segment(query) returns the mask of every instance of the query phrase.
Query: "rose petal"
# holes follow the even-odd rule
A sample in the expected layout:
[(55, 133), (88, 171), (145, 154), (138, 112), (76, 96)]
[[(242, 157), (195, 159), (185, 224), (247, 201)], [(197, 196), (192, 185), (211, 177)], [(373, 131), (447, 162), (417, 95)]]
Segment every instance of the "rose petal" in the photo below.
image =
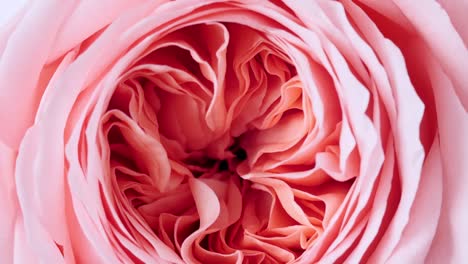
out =
[(438, 99), (436, 102), (437, 120), (439, 128), (440, 138), (440, 147), (442, 167), (442, 179), (443, 183), (442, 200), (442, 206), (440, 218), (435, 236), (426, 261), (430, 263), (436, 263), (441, 261), (458, 262), (463, 262), (468, 256), (468, 252), (466, 249), (466, 238), (468, 235), (468, 228), (465, 224), (468, 220), (468, 212), (465, 202), (468, 197), (466, 190), (468, 187), (468, 178), (466, 173), (468, 170), (468, 164), (465, 159), (468, 155), (468, 141), (466, 136), (468, 132), (468, 114), (458, 100), (456, 95), (452, 89), (450, 89), (451, 84), (449, 77), (436, 61), (428, 59), (426, 63), (429, 72), (435, 95)]
[[(0, 117), (2, 121), (11, 124), (1, 130), (0, 139), (12, 148), (17, 149), (22, 138), (27, 128), (32, 125), (37, 107), (43, 91), (45, 87), (44, 83), (38, 84), (39, 79), (42, 69), (45, 65), (49, 52), (50, 48), (59, 29), (64, 20), (72, 10), (73, 6), (72, 2), (62, 2), (52, 1), (48, 2), (40, 1), (34, 1), (21, 21), (19, 22), (14, 31), (8, 38), (8, 42), (2, 54), (0, 62)], [(57, 14), (57, 16), (51, 16), (50, 12)], [(10, 88), (14, 83), (15, 89)], [(31, 60), (32, 56), (36, 59)]]
[(0, 201), (0, 207), (2, 211), (2, 217), (0, 217), (0, 257), (1, 261), (10, 263), (13, 262), (13, 255), (15, 236), (15, 226), (17, 222), (18, 213), (20, 215), (18, 200), (16, 194), (16, 189), (14, 177), (15, 159), (15, 153), (0, 141), (0, 192), (1, 196)]
[(446, 12), (447, 12), (450, 19), (457, 31), (460, 35), (464, 41), (466, 47), (468, 48), (468, 27), (465, 22), (465, 14), (464, 10), (468, 10), (468, 1), (464, 0), (455, 1), (447, 0), (438, 0), (438, 1)]

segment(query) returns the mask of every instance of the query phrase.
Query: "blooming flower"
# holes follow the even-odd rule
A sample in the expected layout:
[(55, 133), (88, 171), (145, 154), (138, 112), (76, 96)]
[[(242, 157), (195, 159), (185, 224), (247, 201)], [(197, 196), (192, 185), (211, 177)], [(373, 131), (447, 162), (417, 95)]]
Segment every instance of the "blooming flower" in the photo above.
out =
[(468, 166), (464, 159), (468, 154), (468, 74), (468, 28), (462, 20), (467, 1), (339, 1), (183, 0), (83, 1), (33, 1), (12, 6), (0, 22), (0, 178), (0, 209), (0, 258), (3, 263), (423, 263), (462, 263), (466, 258), (468, 208), (463, 204), (467, 198)]

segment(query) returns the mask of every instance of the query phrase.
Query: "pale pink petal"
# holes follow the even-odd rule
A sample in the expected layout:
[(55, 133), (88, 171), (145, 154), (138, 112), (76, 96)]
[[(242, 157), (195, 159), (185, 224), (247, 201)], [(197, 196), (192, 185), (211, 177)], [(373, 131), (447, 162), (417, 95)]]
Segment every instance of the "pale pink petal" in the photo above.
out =
[(16, 223), (13, 228), (14, 236), (14, 241), (12, 244), (13, 249), (10, 254), (14, 257), (7, 263), (12, 263), (25, 264), (38, 262), (42, 257), (36, 253), (31, 245), (25, 232), (25, 228), (23, 218), (22, 216), (18, 216)]
[(18, 215), (20, 214), (18, 201), (14, 177), (15, 159), (15, 152), (1, 142), (0, 143), (0, 192), (1, 196), (0, 201), (1, 214), (0, 221), (0, 258), (2, 262), (9, 263), (13, 262), (13, 255), (15, 236), (15, 226), (17, 222)]
[(447, 13), (451, 21), (458, 33), (461, 37), (465, 43), (465, 47), (468, 48), (468, 26), (465, 22), (465, 14), (464, 10), (468, 10), (468, 1), (464, 0), (452, 1), (454, 0), (438, 0), (438, 1)]
[[(433, 54), (453, 83), (453, 88), (466, 111), (468, 111), (468, 76), (465, 72), (465, 69), (468, 68), (468, 56), (467, 47), (460, 36), (452, 25), (450, 18), (438, 3), (434, 1), (427, 1), (422, 7), (419, 3), (394, 0), (395, 4), (400, 8), (402, 12), (411, 22), (429, 47)], [(433, 32), (439, 32), (435, 35)]]
[(61, 56), (68, 51), (79, 45), (92, 35), (104, 28), (113, 21), (114, 21), (125, 12), (131, 12), (131, 9), (139, 6), (144, 1), (136, 0), (138, 1), (122, 0), (110, 1), (106, 0), (97, 2), (90, 0), (82, 0), (76, 2), (74, 6), (74, 10), (67, 16), (54, 41), (50, 47), (50, 53), (47, 59), (49, 62), (54, 60)]
[[(16, 184), (18, 186), (18, 199), (24, 219), (24, 228), (28, 242), (39, 258), (55, 263), (65, 263), (62, 254), (58, 246), (68, 246), (69, 244), (67, 239), (66, 226), (63, 221), (65, 217), (63, 213), (63, 195), (60, 200), (51, 201), (59, 205), (51, 209), (47, 208), (47, 212), (42, 211), (41, 208), (49, 204), (43, 202), (49, 202), (48, 199), (53, 198), (51, 195), (55, 195), (55, 192), (65, 192), (60, 180), (58, 178), (56, 182), (52, 193), (51, 191), (45, 192), (45, 189), (38, 188), (37, 184), (37, 174), (39, 172), (45, 173), (47, 175), (47, 167), (38, 167), (44, 165), (35, 160), (35, 153), (40, 150), (41, 145), (37, 142), (41, 135), (38, 133), (36, 128), (30, 129), (27, 132), (18, 152), (21, 153), (16, 163)], [(51, 216), (49, 214), (54, 215), (53, 219), (47, 217)], [(52, 226), (49, 225), (51, 222), (55, 224)], [(39, 197), (39, 199), (34, 199), (35, 197)], [(57, 221), (55, 223), (49, 220)], [(47, 154), (43, 154), (46, 158)], [(56, 244), (56, 241), (61, 244)]]
[(430, 258), (424, 261), (428, 253), (438, 225), (440, 214), (440, 208), (442, 204), (443, 188), (441, 156), (439, 143), (436, 139), (425, 161), (419, 186), (418, 192), (411, 210), (408, 223), (397, 246), (388, 261), (390, 263), (399, 263), (403, 260), (413, 263), (432, 261)]
[(437, 263), (443, 261), (456, 262), (462, 262), (468, 257), (466, 237), (468, 236), (468, 228), (465, 223), (468, 221), (468, 211), (466, 206), (468, 182), (468, 178), (466, 172), (468, 169), (468, 163), (465, 161), (468, 154), (468, 141), (466, 136), (468, 132), (468, 114), (458, 100), (457, 96), (450, 87), (452, 85), (446, 74), (435, 60), (428, 60), (426, 63), (433, 85), (434, 93), (437, 99), (436, 103), (437, 121), (439, 126), (440, 148), (442, 167), (442, 206), (441, 213), (435, 237), (426, 260), (429, 263)]
[[(58, 31), (64, 20), (72, 10), (74, 2), (48, 1), (34, 1), (22, 19), (8, 38), (8, 42), (1, 56), (0, 65), (0, 117), (2, 121), (11, 124), (1, 130), (0, 137), (8, 146), (17, 149), (26, 129), (32, 125), (37, 108), (42, 94), (45, 88), (45, 84), (38, 84), (40, 76), (47, 59), (51, 46)], [(57, 16), (51, 16), (49, 12), (57, 13)], [(16, 89), (10, 89), (13, 84)], [(32, 56), (36, 59), (31, 60)]]

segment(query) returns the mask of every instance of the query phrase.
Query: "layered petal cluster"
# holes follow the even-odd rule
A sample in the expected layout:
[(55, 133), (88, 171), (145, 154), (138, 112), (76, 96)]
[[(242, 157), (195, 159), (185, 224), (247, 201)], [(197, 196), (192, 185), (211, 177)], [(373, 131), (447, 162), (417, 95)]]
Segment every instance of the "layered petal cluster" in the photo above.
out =
[(100, 1), (33, 1), (15, 9), (0, 29), (0, 121), (4, 125), (0, 133), (0, 204), (3, 216), (0, 220), (0, 258), (6, 263), (383, 263), (459, 262), (465, 258), (468, 212), (463, 204), (466, 194), (468, 166), (462, 159), (468, 155), (468, 76), (464, 72), (468, 66), (467, 32), (452, 1), (428, 2), (423, 7), (404, 1), (222, 1), (210, 0)]
[[(351, 133), (344, 138), (348, 128), (343, 129), (338, 98), (332, 93), (325, 101), (334, 113), (320, 122), (316, 120), (311, 101), (291, 60), (269, 35), (237, 23), (222, 23), (214, 22), (188, 26), (170, 33), (151, 44), (125, 72), (120, 78), (101, 120), (102, 129), (98, 139), (104, 155), (103, 163), (110, 165), (106, 174), (113, 180), (107, 191), (120, 198), (109, 202), (108, 208), (119, 207), (116, 222), (130, 210), (135, 211), (154, 233), (150, 237), (165, 247), (155, 247), (158, 255), (170, 257), (171, 262), (185, 261), (206, 263), (215, 262), (282, 263), (294, 261), (310, 246), (326, 227), (351, 186), (349, 180), (357, 175), (358, 154)], [(349, 151), (340, 151), (339, 143), (351, 145)], [(129, 220), (126, 229), (135, 229), (134, 220)], [(324, 70), (315, 65), (318, 74), (325, 74)], [(116, 217), (106, 210), (107, 218)]]

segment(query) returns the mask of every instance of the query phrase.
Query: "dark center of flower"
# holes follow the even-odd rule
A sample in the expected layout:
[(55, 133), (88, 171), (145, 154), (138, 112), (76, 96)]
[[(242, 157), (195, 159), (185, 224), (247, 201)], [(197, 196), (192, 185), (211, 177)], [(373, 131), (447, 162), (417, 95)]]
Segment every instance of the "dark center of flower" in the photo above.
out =
[(232, 174), (237, 174), (236, 170), (236, 166), (247, 159), (247, 153), (239, 144), (237, 139), (225, 152), (222, 158), (211, 157), (205, 154), (193, 155), (183, 161), (187, 166), (190, 170), (192, 174), (196, 179), (204, 175), (208, 178), (211, 174), (228, 172)]

